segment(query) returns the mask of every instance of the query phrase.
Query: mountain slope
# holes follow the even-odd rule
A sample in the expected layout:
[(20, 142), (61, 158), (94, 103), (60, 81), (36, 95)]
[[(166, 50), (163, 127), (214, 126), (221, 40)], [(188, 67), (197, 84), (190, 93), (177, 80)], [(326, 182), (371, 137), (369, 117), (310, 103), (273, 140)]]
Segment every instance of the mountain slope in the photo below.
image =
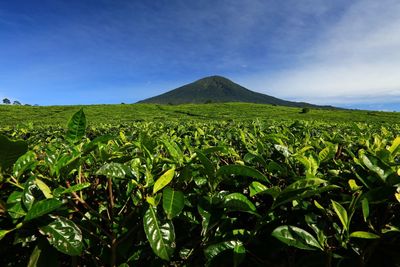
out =
[(173, 104), (194, 103), (223, 102), (243, 102), (265, 104), (272, 104), (284, 106), (299, 107), (327, 107), (325, 106), (318, 106), (301, 102), (293, 102), (284, 100), (252, 91), (240, 85), (235, 83), (228, 79), (220, 76), (212, 76), (204, 78), (157, 96), (146, 99), (138, 102), (142, 103)]

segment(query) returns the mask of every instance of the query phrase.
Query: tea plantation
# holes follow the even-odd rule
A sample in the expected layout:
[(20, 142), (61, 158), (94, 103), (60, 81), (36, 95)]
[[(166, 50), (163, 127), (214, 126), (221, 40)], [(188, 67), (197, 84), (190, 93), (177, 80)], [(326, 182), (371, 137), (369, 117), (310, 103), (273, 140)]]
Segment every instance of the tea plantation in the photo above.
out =
[(400, 266), (400, 136), (399, 114), (395, 113), (339, 110), (312, 110), (301, 114), (301, 109), (235, 103), (227, 104), (164, 106), (144, 104), (77, 107), (0, 107), (0, 266), (291, 266)]

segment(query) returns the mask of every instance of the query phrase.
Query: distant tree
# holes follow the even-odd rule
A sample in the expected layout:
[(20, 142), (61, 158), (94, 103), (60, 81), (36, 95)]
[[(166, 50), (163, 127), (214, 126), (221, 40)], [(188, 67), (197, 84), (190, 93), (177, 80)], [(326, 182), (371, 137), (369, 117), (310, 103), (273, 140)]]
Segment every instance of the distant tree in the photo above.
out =
[(207, 100), (203, 103), (208, 104), (212, 103), (212, 100), (209, 99)]
[(8, 98), (4, 98), (3, 100), (3, 104), (11, 104), (11, 102)]
[(14, 101), (13, 104), (14, 105), (23, 105), (18, 101)]
[(302, 114), (310, 112), (310, 109), (306, 107), (302, 109), (300, 113), (302, 113)]

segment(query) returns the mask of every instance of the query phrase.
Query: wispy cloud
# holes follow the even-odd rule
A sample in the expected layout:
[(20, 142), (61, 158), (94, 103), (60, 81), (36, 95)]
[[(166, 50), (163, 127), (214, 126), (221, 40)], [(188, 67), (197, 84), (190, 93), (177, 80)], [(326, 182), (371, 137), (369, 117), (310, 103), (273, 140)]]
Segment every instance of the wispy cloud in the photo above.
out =
[(271, 73), (259, 73), (242, 79), (251, 88), (255, 88), (261, 91), (290, 99), (313, 102), (323, 104), (342, 104), (362, 102), (367, 103), (382, 103), (400, 99), (400, 2), (395, 0), (384, 0), (380, 1), (368, 0), (354, 1), (337, 21), (328, 27), (298, 58), (298, 63), (282, 71)]

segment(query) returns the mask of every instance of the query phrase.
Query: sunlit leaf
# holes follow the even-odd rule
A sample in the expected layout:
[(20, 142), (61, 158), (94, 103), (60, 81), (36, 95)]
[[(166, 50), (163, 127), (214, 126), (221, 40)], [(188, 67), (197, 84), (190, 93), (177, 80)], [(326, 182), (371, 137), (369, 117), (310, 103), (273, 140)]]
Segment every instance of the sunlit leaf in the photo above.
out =
[(71, 256), (80, 255), (82, 251), (83, 247), (82, 240), (82, 235), (81, 231), (75, 223), (68, 219), (63, 217), (58, 217), (53, 221), (45, 226), (40, 227), (40, 232), (45, 236), (46, 236), (50, 244), (52, 245), (58, 250), (63, 253)]
[(154, 194), (163, 188), (171, 182), (174, 176), (175, 172), (175, 168), (172, 168), (164, 173), (164, 174), (160, 176), (154, 184), (153, 189), (153, 194)]
[(179, 215), (183, 209), (184, 205), (184, 194), (180, 191), (175, 191), (169, 187), (165, 187), (162, 194), (163, 200), (163, 208), (169, 220)]
[(86, 130), (86, 119), (85, 114), (83, 110), (83, 108), (82, 108), (72, 116), (68, 123), (67, 127), (68, 129), (66, 135), (66, 139), (71, 141), (74, 142), (81, 140), (85, 134)]
[(304, 230), (295, 226), (285, 225), (277, 227), (272, 233), (272, 237), (273, 236), (278, 239), (282, 242), (290, 246), (293, 246), (300, 249), (309, 250), (314, 250), (318, 249), (323, 250), (323, 249), (316, 239), (311, 234)]
[(175, 233), (173, 225), (171, 221), (167, 221), (163, 223), (158, 219), (156, 213), (155, 209), (150, 205), (143, 217), (143, 225), (146, 236), (153, 251), (156, 255), (162, 259), (169, 261), (175, 249)]

